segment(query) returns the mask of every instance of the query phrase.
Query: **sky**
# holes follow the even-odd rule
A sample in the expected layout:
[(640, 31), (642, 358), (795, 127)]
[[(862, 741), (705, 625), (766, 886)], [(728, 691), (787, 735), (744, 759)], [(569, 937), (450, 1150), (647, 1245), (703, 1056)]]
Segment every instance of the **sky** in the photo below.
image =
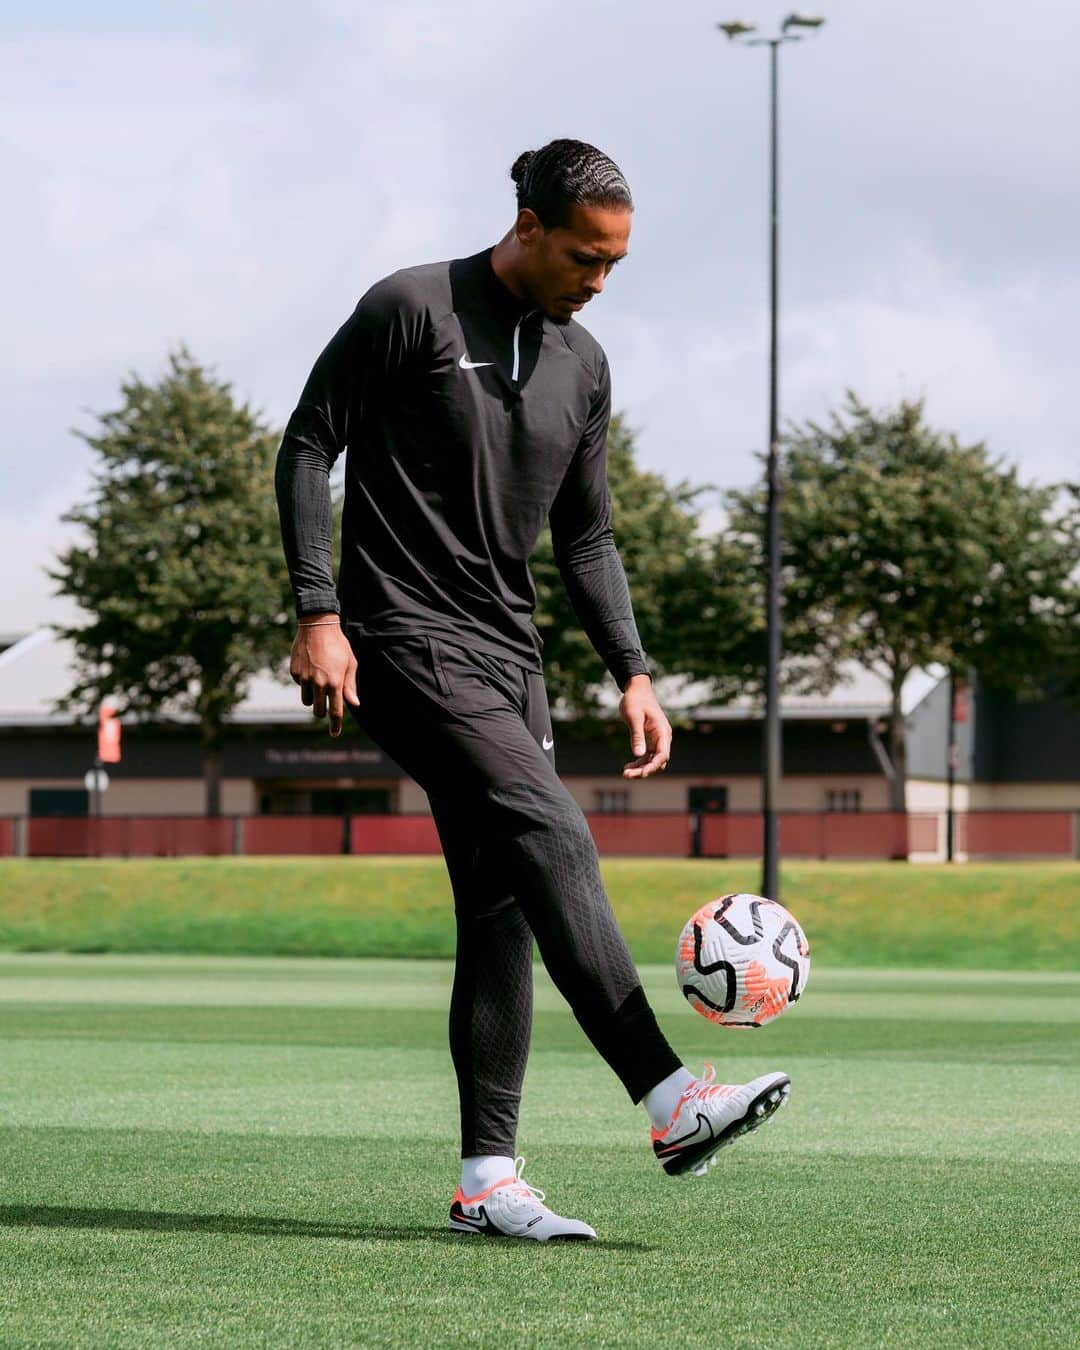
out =
[[(317, 353), (371, 283), (399, 267), (470, 254), (499, 240), (515, 218), (509, 167), (519, 152), (564, 135), (596, 143), (622, 166), (636, 200), (630, 254), (582, 317), (611, 360), (614, 404), (636, 430), (640, 464), (672, 479), (712, 484), (705, 524), (719, 523), (719, 491), (753, 480), (767, 425), (768, 51), (736, 48), (714, 26), (741, 17), (772, 33), (788, 10), (750, 0), (658, 6), (633, 0), (457, 0), (376, 0), (161, 2), (12, 0), (0, 14), (0, 172), (7, 189), (0, 225), (6, 305), (0, 384), (5, 430), (0, 446), (0, 566), (9, 580), (0, 608), (0, 634), (69, 617), (43, 570), (70, 536), (60, 516), (88, 493), (94, 456), (72, 429), (92, 430), (131, 372), (153, 380), (181, 341), (277, 427), (284, 425)], [(924, 396), (930, 421), (1015, 463), (1026, 480), (1058, 481), (1080, 470), (1075, 424), (1076, 315), (1080, 310), (1080, 85), (1076, 78), (1080, 10), (1062, 0), (1014, 3), (911, 0), (897, 6), (829, 0), (823, 29), (781, 52), (781, 403), (785, 422), (824, 417), (850, 387), (875, 405)]]

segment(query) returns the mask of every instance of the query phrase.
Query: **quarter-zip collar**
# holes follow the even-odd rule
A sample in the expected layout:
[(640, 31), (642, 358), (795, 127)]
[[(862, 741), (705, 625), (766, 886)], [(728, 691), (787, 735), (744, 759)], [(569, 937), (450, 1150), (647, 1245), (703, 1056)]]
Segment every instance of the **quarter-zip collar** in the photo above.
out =
[(496, 273), (492, 264), (493, 245), (468, 260), (470, 267), (470, 285), (478, 308), (489, 315), (493, 315), (499, 328), (506, 336), (499, 339), (499, 347), (504, 340), (509, 343), (505, 355), (506, 364), (499, 372), (500, 376), (519, 397), (521, 392), (522, 362), (527, 333), (538, 323), (542, 332), (544, 327), (544, 312), (530, 300), (517, 297)]
[(484, 297), (499, 315), (515, 325), (521, 320), (526, 319), (532, 314), (539, 312), (537, 306), (530, 299), (522, 299), (515, 295), (497, 274), (492, 263), (494, 246), (490, 246), (477, 256), (478, 268)]

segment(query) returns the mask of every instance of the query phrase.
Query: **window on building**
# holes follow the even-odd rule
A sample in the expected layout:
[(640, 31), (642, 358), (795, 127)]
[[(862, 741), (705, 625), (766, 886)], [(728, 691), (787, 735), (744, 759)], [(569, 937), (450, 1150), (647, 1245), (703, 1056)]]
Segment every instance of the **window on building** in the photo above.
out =
[(861, 811), (861, 789), (828, 789), (826, 795), (826, 811), (831, 812), (843, 812), (852, 813)]
[(630, 792), (626, 789), (603, 789), (594, 791), (594, 811), (598, 813), (626, 813), (630, 811)]

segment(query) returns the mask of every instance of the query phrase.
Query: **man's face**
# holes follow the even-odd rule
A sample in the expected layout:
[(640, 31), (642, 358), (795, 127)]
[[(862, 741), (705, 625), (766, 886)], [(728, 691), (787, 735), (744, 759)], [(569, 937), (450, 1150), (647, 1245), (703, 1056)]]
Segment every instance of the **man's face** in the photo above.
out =
[(532, 298), (554, 322), (566, 323), (595, 296), (599, 294), (616, 263), (626, 256), (632, 218), (631, 210), (572, 204), (568, 224), (545, 230), (528, 208), (520, 213), (516, 229), (519, 241), (527, 248), (528, 273), (525, 279)]

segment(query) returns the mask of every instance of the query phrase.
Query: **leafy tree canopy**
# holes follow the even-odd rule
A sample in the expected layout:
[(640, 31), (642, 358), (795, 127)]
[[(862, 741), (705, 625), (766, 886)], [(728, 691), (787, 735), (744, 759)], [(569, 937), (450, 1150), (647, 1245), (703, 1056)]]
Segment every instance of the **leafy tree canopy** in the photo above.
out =
[[(1069, 577), (1077, 562), (1055, 510), (1058, 488), (1029, 486), (981, 444), (965, 445), (925, 424), (923, 401), (906, 401), (891, 409), (875, 411), (849, 391), (845, 403), (823, 426), (811, 421), (787, 435), (782, 510), (784, 597), (787, 626), (801, 632), (824, 667), (848, 657), (886, 674), (894, 691), (893, 754), (902, 788), (904, 751), (899, 695), (908, 673), (917, 668), (940, 662), (961, 673), (972, 667), (997, 686), (1019, 692), (1036, 690), (1060, 646), (1068, 609)], [(760, 537), (764, 510), (763, 493), (730, 493), (729, 505), (736, 530), (745, 538)]]
[[(691, 487), (685, 480), (672, 484), (636, 465), (633, 433), (619, 414), (612, 418), (608, 441), (608, 473), (615, 539), (626, 571), (641, 640), (655, 675), (678, 674), (710, 682), (716, 699), (727, 699), (737, 692), (756, 661), (754, 586), (745, 552), (720, 538), (711, 539), (701, 534), (696, 500), (709, 486)], [(554, 560), (549, 529), (544, 530), (530, 563), (537, 590), (536, 624), (543, 640), (548, 689), (552, 697), (581, 714), (596, 713), (605, 670), (578, 621)]]
[(133, 376), (122, 386), (120, 407), (100, 415), (94, 432), (76, 432), (98, 455), (90, 498), (64, 517), (82, 527), (84, 540), (63, 551), (51, 576), (88, 616), (86, 623), (60, 630), (76, 647), (78, 682), (61, 706), (89, 713), (106, 694), (115, 697), (121, 711), (160, 718), (185, 714), (197, 717), (208, 762), (208, 811), (218, 811), (217, 761), (226, 717), (243, 698), (250, 676), (287, 656), (291, 626), (291, 599), (283, 563), (272, 482), (278, 438), (246, 404), (237, 403), (230, 385), (213, 377), (182, 346), (169, 356), (167, 374), (155, 385)]

